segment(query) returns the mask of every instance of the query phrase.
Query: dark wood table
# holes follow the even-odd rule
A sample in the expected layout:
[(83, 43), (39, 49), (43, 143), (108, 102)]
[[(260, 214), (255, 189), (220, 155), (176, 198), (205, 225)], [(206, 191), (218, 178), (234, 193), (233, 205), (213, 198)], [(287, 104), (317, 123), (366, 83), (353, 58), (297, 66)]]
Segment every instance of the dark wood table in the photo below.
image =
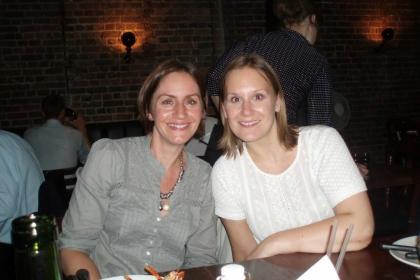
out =
[[(410, 234), (382, 237), (375, 237), (370, 246), (362, 251), (354, 252), (348, 252), (345, 257), (339, 275), (341, 280), (352, 279), (415, 279), (414, 275), (417, 271), (416, 268), (405, 264), (398, 261), (391, 256), (388, 251), (380, 249), (379, 245), (383, 243), (391, 243)], [(324, 255), (322, 254), (296, 253), (292, 254), (278, 255), (263, 259), (241, 262), (251, 274), (253, 280), (283, 280), (296, 279), (312, 265)], [(221, 264), (217, 266), (203, 267), (186, 270), (186, 275), (185, 280), (191, 280), (195, 279), (206, 280), (214, 280), (220, 273)], [(334, 264), (338, 254), (333, 254), (333, 262)]]

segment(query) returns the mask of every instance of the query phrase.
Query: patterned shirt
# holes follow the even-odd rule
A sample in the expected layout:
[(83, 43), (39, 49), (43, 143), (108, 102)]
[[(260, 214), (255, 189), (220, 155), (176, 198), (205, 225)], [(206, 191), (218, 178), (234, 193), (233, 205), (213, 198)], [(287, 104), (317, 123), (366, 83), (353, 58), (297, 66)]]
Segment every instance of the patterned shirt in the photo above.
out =
[(78, 175), (77, 184), (68, 209), (63, 221), (63, 231), (59, 238), (59, 248), (70, 248), (88, 253), (98, 267), (102, 277), (108, 277), (129, 274), (145, 274), (144, 267), (147, 263), (155, 267), (160, 271), (168, 271), (183, 268), (216, 264), (216, 220), (214, 212), (214, 201), (211, 193), (210, 176), (211, 169), (209, 165), (187, 152), (186, 168), (183, 176), (170, 199), (170, 210), (167, 216), (161, 217), (159, 210), (159, 188), (165, 169), (155, 158), (150, 151), (150, 138), (146, 136), (115, 140), (103, 139), (95, 142), (82, 173)]
[(207, 91), (209, 95), (219, 95), (221, 79), (225, 68), (229, 62), (239, 55), (247, 53), (256, 53), (262, 56), (271, 65), (278, 75), (284, 92), (287, 111), (288, 122), (301, 125), (322, 124), (332, 126), (332, 95), (333, 91), (329, 75), (328, 64), (326, 58), (319, 53), (302, 35), (289, 29), (283, 29), (278, 31), (272, 32), (265, 34), (257, 34), (235, 44), (222, 56), (210, 71), (207, 80)]

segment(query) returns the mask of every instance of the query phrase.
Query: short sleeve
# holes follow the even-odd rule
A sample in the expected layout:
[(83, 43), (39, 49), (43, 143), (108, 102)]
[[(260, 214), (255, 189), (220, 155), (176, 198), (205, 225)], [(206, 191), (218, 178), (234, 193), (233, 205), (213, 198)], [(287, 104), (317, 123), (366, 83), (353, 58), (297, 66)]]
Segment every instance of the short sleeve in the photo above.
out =
[(77, 183), (70, 202), (68, 211), (67, 211), (63, 220), (63, 230), (60, 235), (58, 244), (60, 248), (70, 248), (88, 252), (96, 246), (106, 213), (109, 199), (109, 193), (113, 186), (118, 184), (121, 171), (123, 164), (122, 151), (114, 141), (107, 139), (96, 141), (93, 146), (85, 166), (82, 171), (78, 170), (77, 177)]
[(344, 200), (358, 193), (366, 190), (366, 185), (343, 139), (335, 129), (322, 126), (317, 126), (321, 132), (310, 140), (315, 146), (311, 147), (315, 151), (313, 155), (315, 163), (315, 176), (319, 184), (326, 195), (331, 206), (334, 207)]
[(233, 162), (226, 160), (225, 157), (221, 157), (214, 165), (211, 176), (213, 191), (215, 202), (215, 211), (216, 215), (222, 218), (233, 220), (241, 220), (246, 219), (245, 212), (240, 202), (241, 192), (239, 188), (240, 182), (239, 180), (240, 172), (234, 168)]

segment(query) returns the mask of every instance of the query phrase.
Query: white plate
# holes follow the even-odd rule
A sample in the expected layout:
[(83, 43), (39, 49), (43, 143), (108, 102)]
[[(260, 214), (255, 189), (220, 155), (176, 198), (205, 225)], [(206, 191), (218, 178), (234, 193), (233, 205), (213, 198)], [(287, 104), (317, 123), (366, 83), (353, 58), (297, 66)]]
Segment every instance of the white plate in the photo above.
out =
[[(133, 280), (156, 280), (156, 277), (149, 275), (129, 275), (129, 277)], [(119, 276), (115, 277), (101, 279), (104, 280), (125, 280), (124, 276)]]
[[(400, 251), (390, 250), (390, 252), (391, 256), (392, 256), (399, 261), (414, 267), (419, 268), (420, 268), (420, 261), (417, 259), (409, 259), (405, 258), (405, 252)], [(409, 237), (403, 238), (393, 243), (393, 244), (398, 245), (415, 246), (416, 240), (416, 236), (413, 236)]]

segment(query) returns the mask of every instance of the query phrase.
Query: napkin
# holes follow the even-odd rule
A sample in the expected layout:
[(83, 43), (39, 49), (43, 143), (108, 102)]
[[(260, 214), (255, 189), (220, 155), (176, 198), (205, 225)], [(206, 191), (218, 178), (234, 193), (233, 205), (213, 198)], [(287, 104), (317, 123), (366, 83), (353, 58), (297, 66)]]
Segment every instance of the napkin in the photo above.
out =
[(300, 276), (297, 280), (312, 280), (316, 279), (331, 280), (339, 280), (339, 277), (335, 269), (335, 268), (330, 259), (326, 254), (324, 257), (323, 257), (308, 269), (305, 273)]

